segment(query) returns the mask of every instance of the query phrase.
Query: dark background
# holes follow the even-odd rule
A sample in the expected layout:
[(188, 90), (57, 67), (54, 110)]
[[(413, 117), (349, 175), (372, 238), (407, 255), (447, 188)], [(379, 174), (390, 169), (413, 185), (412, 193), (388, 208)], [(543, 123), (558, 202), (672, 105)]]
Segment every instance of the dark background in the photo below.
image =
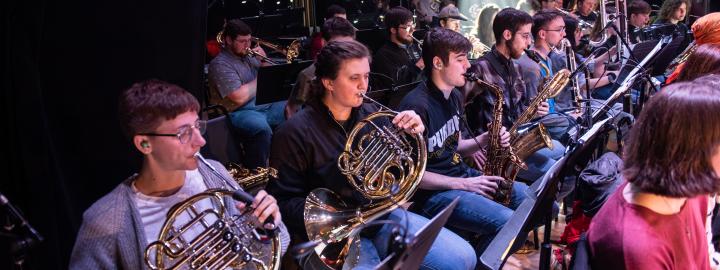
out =
[[(82, 213), (89, 205), (137, 170), (140, 156), (131, 151), (130, 144), (121, 134), (116, 115), (117, 97), (122, 90), (139, 80), (157, 78), (178, 84), (200, 97), (203, 83), (202, 72), (205, 54), (204, 44), (207, 1), (201, 0), (46, 1), (11, 1), (2, 3), (2, 93), (0, 97), (4, 138), (10, 138), (2, 144), (2, 152), (0, 190), (14, 205), (22, 210), (29, 222), (47, 239), (32, 251), (26, 265), (29, 269), (66, 269)], [(0, 269), (10, 269), (7, 249), (8, 237), (0, 238)]]

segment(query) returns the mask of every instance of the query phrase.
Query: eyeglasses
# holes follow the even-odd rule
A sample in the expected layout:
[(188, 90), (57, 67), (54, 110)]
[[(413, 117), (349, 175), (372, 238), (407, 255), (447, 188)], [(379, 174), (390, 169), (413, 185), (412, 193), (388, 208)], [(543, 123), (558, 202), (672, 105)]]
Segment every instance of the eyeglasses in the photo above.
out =
[(403, 29), (404, 29), (408, 32), (411, 32), (412, 29), (415, 29), (416, 26), (413, 22), (412, 24), (406, 25), (399, 25), (398, 28)]
[(204, 134), (207, 125), (207, 121), (203, 120), (198, 120), (192, 125), (187, 125), (183, 126), (178, 129), (177, 133), (173, 134), (151, 133), (138, 133), (138, 135), (151, 136), (158, 136), (177, 137), (182, 144), (185, 144), (191, 140), (193, 135), (193, 129), (198, 129), (200, 134)]
[(542, 30), (549, 31), (564, 32), (566, 27), (564, 25), (562, 28), (558, 29), (544, 29)]

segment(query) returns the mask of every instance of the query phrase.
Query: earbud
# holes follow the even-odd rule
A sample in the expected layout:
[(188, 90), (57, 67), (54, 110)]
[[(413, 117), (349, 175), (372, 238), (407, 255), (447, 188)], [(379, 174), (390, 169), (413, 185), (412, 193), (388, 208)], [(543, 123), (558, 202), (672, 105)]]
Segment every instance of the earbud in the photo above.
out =
[(144, 148), (149, 148), (150, 146), (148, 142), (146, 141), (142, 141), (141, 143), (141, 147)]

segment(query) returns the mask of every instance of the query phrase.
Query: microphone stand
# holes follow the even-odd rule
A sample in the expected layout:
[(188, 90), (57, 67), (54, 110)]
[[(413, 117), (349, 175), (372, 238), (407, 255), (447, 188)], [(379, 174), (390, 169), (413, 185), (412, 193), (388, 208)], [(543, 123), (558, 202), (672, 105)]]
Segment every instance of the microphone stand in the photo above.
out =
[(5, 210), (8, 223), (4, 225), (3, 229), (8, 233), (3, 232), (3, 234), (13, 238), (10, 249), (14, 269), (23, 269), (23, 265), (27, 254), (29, 250), (45, 239), (28, 223), (28, 222), (17, 208), (13, 206), (5, 196), (0, 192), (0, 205)]

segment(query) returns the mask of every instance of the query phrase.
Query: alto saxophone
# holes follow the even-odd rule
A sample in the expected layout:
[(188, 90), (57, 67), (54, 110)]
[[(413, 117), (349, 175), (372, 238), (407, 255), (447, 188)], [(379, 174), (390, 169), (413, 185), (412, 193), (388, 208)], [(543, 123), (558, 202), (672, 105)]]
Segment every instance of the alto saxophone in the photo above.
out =
[[(504, 98), (503, 92), (500, 88), (481, 79), (474, 73), (465, 73), (464, 75), (468, 81), (474, 81), (489, 88), (496, 97), (493, 109), (493, 119), (488, 130), (489, 138), (488, 145), (486, 149), (486, 163), (483, 169), (483, 175), (490, 175), (503, 176), (507, 168), (505, 163), (508, 161), (519, 167), (527, 168), (525, 164), (515, 153), (512, 147), (504, 148), (501, 145), (500, 133), (502, 128), (502, 122)], [(493, 199), (497, 202), (507, 206), (510, 204), (513, 183), (513, 179), (506, 178), (502, 182), (498, 183), (498, 188)]]
[[(546, 147), (552, 149), (553, 145), (552, 141), (545, 127), (542, 123), (538, 123), (535, 128), (523, 130), (519, 129), (520, 125), (524, 124), (530, 121), (537, 112), (537, 108), (539, 104), (548, 98), (557, 96), (564, 88), (568, 84), (570, 72), (566, 69), (562, 69), (555, 74), (543, 87), (538, 93), (537, 97), (532, 101), (528, 107), (515, 122), (509, 131), (511, 136), (511, 145), (520, 160), (524, 160), (538, 150)], [(514, 181), (520, 169), (527, 169), (513, 165), (515, 163), (507, 159), (504, 163), (505, 170), (502, 177), (511, 181)]]

